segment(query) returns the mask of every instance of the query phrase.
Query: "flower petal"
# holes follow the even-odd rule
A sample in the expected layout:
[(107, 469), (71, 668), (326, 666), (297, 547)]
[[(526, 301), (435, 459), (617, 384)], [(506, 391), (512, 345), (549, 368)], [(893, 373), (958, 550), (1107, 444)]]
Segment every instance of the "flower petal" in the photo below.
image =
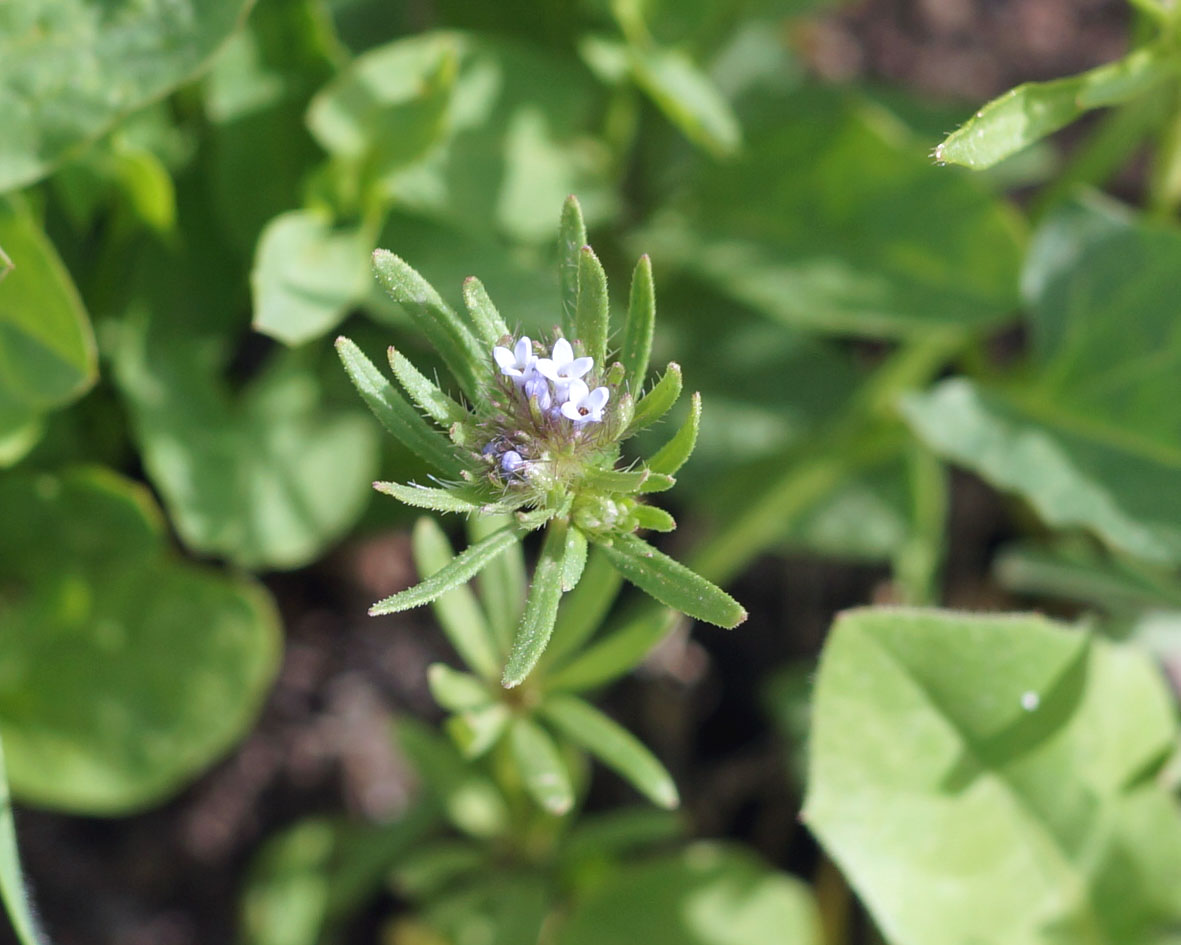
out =
[(553, 361), (560, 367), (570, 363), (573, 359), (573, 350), (571, 344), (564, 338), (558, 338), (553, 347), (551, 356)]
[(593, 358), (589, 357), (583, 357), (572, 360), (565, 367), (565, 375), (572, 378), (580, 378), (589, 372), (592, 368), (594, 363)]
[(493, 356), (498, 366), (505, 370), (517, 367), (517, 360), (512, 351), (505, 347), (497, 346), (493, 350)]
[(517, 365), (522, 368), (527, 367), (534, 359), (531, 339), (527, 336), (523, 336), (517, 343), (514, 350)]

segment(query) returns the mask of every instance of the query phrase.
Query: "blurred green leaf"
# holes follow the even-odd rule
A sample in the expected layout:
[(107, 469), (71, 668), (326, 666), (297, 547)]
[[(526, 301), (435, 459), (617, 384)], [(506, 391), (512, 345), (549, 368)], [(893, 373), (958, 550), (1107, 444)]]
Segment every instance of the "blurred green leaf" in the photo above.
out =
[(509, 742), (514, 762), (528, 792), (543, 809), (554, 815), (564, 815), (573, 806), (574, 796), (569, 774), (553, 740), (543, 728), (528, 718), (519, 717), (512, 720), (509, 731)]
[(0, 534), (0, 569), (4, 582), (1, 623), (6, 644), (0, 681), (0, 721), (13, 791), (34, 803), (74, 811), (117, 814), (154, 802), (170, 793), (232, 744), (252, 721), (277, 667), (280, 643), (277, 616), (269, 596), (258, 585), (179, 563), (166, 553), (163, 519), (144, 488), (96, 468), (63, 474), (13, 475), (0, 482), (0, 507), (5, 508), (5, 527)]
[(281, 215), (268, 223), (259, 240), (251, 276), (254, 328), (291, 346), (299, 345), (320, 337), (335, 328), (353, 305), (364, 298), (368, 288), (368, 267), (372, 236), (361, 226), (333, 226), (324, 213), (311, 210), (295, 210)]
[(742, 129), (730, 105), (709, 78), (682, 51), (636, 46), (629, 49), (632, 74), (636, 82), (675, 125), (692, 141), (716, 157), (722, 158), (732, 156), (742, 145)]
[(11, 0), (0, 11), (0, 124), (6, 131), (0, 139), (0, 193), (34, 182), (80, 146), (98, 137), (121, 118), (194, 77), (206, 65), (214, 52), (241, 24), (250, 5), (249, 0), (208, 0), (199, 4), (189, 0), (144, 0), (132, 9), (112, 10), (81, 0)]
[(132, 423), (149, 475), (162, 496), (181, 538), (193, 549), (227, 557), (245, 567), (295, 568), (313, 559), (352, 526), (367, 501), (377, 459), (376, 429), (357, 411), (324, 409), (318, 380), (297, 353), (279, 353), (237, 397), (230, 394), (209, 344), (187, 335), (168, 315), (132, 316), (123, 326), (115, 359), (117, 380), (131, 409)]
[[(506, 654), (511, 647), (512, 639), (523, 609), (527, 592), (527, 585), (523, 551), (519, 543), (487, 564), (476, 579), (480, 597), (491, 628), (501, 651)], [(510, 523), (511, 519), (506, 516), (484, 514), (468, 517), (469, 540), (477, 541)]]
[(761, 99), (749, 108), (748, 140), (741, 157), (720, 166), (700, 160), (687, 171), (677, 193), (635, 241), (665, 265), (677, 265), (772, 318), (816, 330), (884, 337), (925, 334), (936, 328), (979, 329), (1000, 324), (1015, 306), (1017, 274), (1023, 233), (1013, 210), (963, 175), (938, 171), (901, 127), (882, 112), (833, 91), (810, 87), (790, 95)]
[(617, 868), (599, 885), (581, 896), (555, 936), (556, 945), (600, 945), (605, 942), (640, 942), (657, 945), (820, 945), (821, 933), (815, 907), (804, 884), (785, 874), (773, 871), (736, 845), (700, 842), (677, 854)]
[(0, 244), (6, 254), (0, 265), (5, 274), (0, 281), (0, 416), (30, 418), (76, 399), (93, 384), (98, 374), (95, 344), (86, 308), (53, 247), (19, 197), (0, 197)]
[(12, 926), (20, 945), (43, 945), (45, 939), (39, 933), (23, 878), (17, 845), (15, 828), (2, 749), (0, 749), (0, 895)]
[(809, 790), (804, 816), (892, 941), (916, 945), (950, 942), (1164, 944), (1181, 916), (1176, 881), (1181, 872), (1181, 821), (1175, 801), (1154, 776), (1177, 743), (1177, 723), (1169, 695), (1152, 665), (1141, 655), (1035, 616), (975, 616), (953, 612), (869, 609), (849, 612), (838, 620), (822, 657), (813, 710)]
[[(448, 943), (478, 942), (482, 945), (521, 945), (540, 941), (544, 922), (552, 904), (553, 893), (544, 878), (521, 872), (491, 869), (474, 879), (430, 898), (420, 915), (428, 927), (442, 936), (441, 941)], [(423, 942), (422, 938), (395, 939), (397, 945)], [(427, 938), (425, 942), (434, 945), (435, 940)]]
[(1027, 83), (1012, 89), (986, 105), (935, 149), (934, 156), (937, 160), (979, 169), (987, 168), (1072, 122), (1091, 109), (1123, 103), (1148, 91), (1177, 73), (1176, 53), (1169, 47), (1159, 45), (1137, 49), (1122, 59), (1102, 65), (1077, 76), (1046, 82)]
[(1031, 308), (1036, 373), (1022, 384), (996, 391), (960, 378), (945, 381), (927, 393), (908, 396), (903, 409), (915, 432), (941, 456), (965, 465), (998, 486), (1021, 494), (1052, 526), (1088, 528), (1116, 549), (1162, 564), (1181, 563), (1181, 492), (1175, 487), (1181, 470), (1181, 387), (1181, 343), (1173, 300), (1181, 290), (1181, 235), (1171, 228), (1136, 222), (1112, 207), (1094, 200), (1067, 205), (1047, 220), (1034, 241), (1023, 283)]

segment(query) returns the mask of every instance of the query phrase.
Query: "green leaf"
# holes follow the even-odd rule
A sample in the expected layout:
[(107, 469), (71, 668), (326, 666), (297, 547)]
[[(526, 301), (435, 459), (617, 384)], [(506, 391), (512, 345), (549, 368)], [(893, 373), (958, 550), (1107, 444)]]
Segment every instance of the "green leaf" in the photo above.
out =
[(479, 402), (484, 386), (482, 379), (490, 370), (491, 352), (483, 349), (469, 328), (421, 275), (400, 258), (387, 250), (378, 249), (373, 253), (373, 267), (380, 283), (392, 299), (403, 307), (414, 323), (436, 349), (468, 398), (473, 402)]
[(264, 229), (258, 243), (251, 278), (254, 328), (292, 347), (320, 337), (337, 326), (352, 306), (364, 298), (368, 287), (367, 256), (372, 247), (372, 234), (359, 226), (334, 226), (326, 214), (313, 210), (297, 210), (284, 213), (270, 221)]
[(485, 707), (491, 703), (492, 695), (488, 687), (475, 676), (455, 670), (443, 663), (433, 663), (428, 668), (427, 680), (432, 696), (441, 707), (453, 712), (462, 712)]
[[(467, 665), (486, 679), (494, 679), (500, 668), (500, 657), (483, 612), (472, 590), (464, 582), (469, 578), (461, 578), (450, 589), (433, 597), (433, 610), (450, 642)], [(424, 584), (459, 562), (446, 536), (433, 518), (423, 516), (415, 524), (412, 539), (414, 559)], [(510, 540), (516, 540), (511, 529), (506, 529)], [(492, 541), (499, 533), (494, 533), (486, 541)], [(468, 549), (480, 548), (479, 543)]]
[(904, 400), (904, 413), (913, 430), (939, 455), (968, 467), (1000, 488), (1019, 493), (1055, 528), (1086, 528), (1114, 548), (1163, 565), (1181, 563), (1181, 492), (1175, 487), (1181, 472), (1181, 397), (1177, 396), (1181, 354), (1173, 299), (1181, 290), (1181, 236), (1171, 227), (1136, 223), (1110, 205), (1095, 200), (1068, 205), (1049, 218), (1034, 240), (1024, 281), (1032, 312), (1032, 342), (1036, 367), (1024, 385), (997, 390), (954, 378)]
[[(98, 374), (95, 344), (87, 312), (56, 252), (25, 206), (16, 196), (0, 197), (0, 244), (8, 254), (0, 265), (0, 271), (6, 274), (0, 281), (0, 402), (7, 410), (18, 411), (29, 417), (64, 405), (82, 395), (94, 382)], [(4, 143), (0, 143), (0, 170), (2, 174)], [(11, 142), (6, 130), (5, 143)]]
[(534, 573), (524, 613), (518, 627), (501, 681), (505, 688), (515, 687), (525, 680), (544, 651), (553, 630), (562, 593), (562, 585), (565, 574), (565, 560), (567, 523), (558, 518), (549, 524)]
[(625, 439), (659, 421), (675, 403), (679, 397), (682, 389), (682, 379), (680, 366), (675, 362), (671, 362), (660, 380), (643, 396), (638, 400), (633, 416), (624, 434)]
[(676, 624), (679, 614), (667, 608), (652, 605), (639, 608), (618, 626), (562, 667), (548, 676), (546, 685), (554, 690), (571, 691), (583, 691), (601, 686), (629, 672), (642, 662), (651, 650), (666, 637)]
[(1154, 776), (1176, 745), (1178, 731), (1172, 702), (1154, 666), (1142, 655), (1032, 615), (977, 616), (952, 612), (870, 609), (843, 614), (828, 637), (816, 686), (805, 819), (868, 907), (888, 940), (917, 945), (967, 941), (1121, 945), (1165, 942), (1181, 918), (1174, 877), (1181, 875), (1181, 822), (1175, 802)]
[(568, 527), (566, 537), (566, 544), (563, 556), (563, 565), (562, 588), (563, 592), (570, 592), (578, 585), (586, 565), (588, 556), (588, 543), (585, 535), (576, 527)]
[(631, 733), (585, 701), (570, 695), (550, 694), (542, 704), (541, 711), (544, 718), (574, 743), (589, 751), (627, 780), (656, 805), (670, 809), (679, 806), (679, 794), (671, 777), (656, 757)]
[(552, 636), (543, 659), (546, 665), (559, 665), (564, 658), (577, 651), (598, 629), (614, 601), (622, 584), (622, 577), (611, 564), (602, 549), (595, 547), (590, 549), (581, 579), (569, 594), (562, 599)]
[[(484, 568), (477, 577), (479, 591), (489, 623), (495, 635), (500, 652), (507, 654), (524, 607), (527, 589), (523, 550), (519, 543), (497, 557)], [(483, 514), (468, 519), (469, 540), (475, 542), (515, 520), (509, 517)]]
[(466, 759), (474, 759), (486, 753), (501, 739), (513, 718), (512, 712), (502, 701), (466, 710), (450, 717), (445, 724), (449, 734)]
[(471, 545), (444, 567), (436, 571), (417, 585), (374, 604), (369, 611), (371, 616), (394, 613), (432, 602), (449, 591), (466, 583), (486, 564), (519, 540), (519, 534), (515, 526), (506, 526), (476, 544)]
[(655, 290), (650, 258), (644, 254), (636, 265), (631, 284), (628, 312), (620, 358), (625, 370), (625, 377), (632, 391), (639, 392), (643, 387), (650, 357), (655, 325)]
[(690, 616), (727, 628), (734, 628), (746, 619), (747, 613), (735, 600), (715, 585), (633, 535), (614, 536), (613, 544), (602, 546), (614, 565), (626, 579), (664, 604)]
[(974, 331), (999, 325), (1012, 316), (1024, 232), (1012, 208), (968, 175), (935, 172), (918, 141), (878, 106), (863, 105), (850, 95), (810, 83), (791, 95), (760, 94), (750, 103), (747, 142), (740, 157), (723, 164), (701, 161), (636, 241), (662, 262), (777, 321), (816, 331), (884, 337), (928, 338), (933, 330)]
[(11, 474), (0, 483), (0, 507), (5, 508), (5, 527), (0, 534), (0, 611), (8, 670), (0, 684), (0, 722), (10, 782), (15, 795), (42, 806), (94, 814), (122, 814), (164, 799), (225, 751), (251, 724), (278, 666), (280, 643), (278, 618), (272, 600), (258, 584), (180, 562), (168, 552), (163, 518), (144, 487), (100, 469), (79, 469), (59, 476)]
[(934, 151), (937, 160), (966, 166), (977, 170), (987, 168), (1072, 122), (1090, 109), (1118, 104), (1143, 94), (1176, 73), (1175, 54), (1162, 45), (1139, 48), (1118, 61), (1102, 65), (1077, 76), (1047, 82), (1027, 83), (1013, 89), (984, 106), (976, 115), (945, 139)]
[(581, 258), (582, 249), (587, 245), (587, 231), (580, 204), (572, 194), (564, 202), (560, 218), (558, 242), (558, 269), (563, 332), (569, 339), (577, 336), (576, 314), (578, 306)]
[(462, 497), (453, 489), (446, 489), (383, 481), (373, 483), (375, 491), (392, 496), (409, 506), (442, 512), (454, 512), (468, 514), (478, 513), (481, 507), (479, 503)]
[(666, 511), (657, 507), (648, 505), (638, 505), (631, 513), (634, 520), (639, 528), (661, 532), (670, 532), (676, 529), (676, 522), (672, 515)]
[(441, 426), (448, 427), (452, 424), (472, 420), (473, 416), (457, 402), (444, 392), (434, 383), (428, 379), (402, 354), (391, 345), (387, 351), (387, 357), (396, 378), (416, 405)]
[(2, 748), (0, 748), (0, 893), (13, 930), (21, 945), (42, 945), (47, 941), (39, 931), (32, 909), (22, 874)]
[(609, 303), (606, 274), (594, 251), (588, 246), (583, 246), (579, 253), (578, 276), (578, 292), (575, 315), (575, 337), (584, 344), (588, 356), (592, 357), (601, 370), (605, 367), (607, 339), (610, 332), (609, 315)]
[(132, 16), (109, 16), (82, 0), (63, 0), (48, 10), (37, 0), (7, 3), (0, 31), (0, 124), (6, 130), (0, 141), (0, 193), (33, 183), (82, 146), (103, 134), (117, 121), (195, 77), (223, 43), (241, 24), (250, 5), (246, 0), (154, 2), (137, 5)]
[(503, 319), (490, 298), (485, 288), (478, 278), (471, 276), (463, 282), (463, 296), (471, 319), (486, 346), (492, 347), (501, 343), (504, 337), (511, 334)]
[(701, 408), (701, 394), (693, 393), (691, 400), (689, 416), (674, 436), (649, 459), (647, 465), (649, 469), (656, 473), (672, 476), (681, 468), (691, 455), (696, 444), (700, 424)]
[(536, 723), (525, 717), (518, 717), (512, 721), (509, 732), (509, 741), (513, 759), (529, 793), (540, 806), (549, 813), (560, 816), (568, 812), (573, 804), (574, 796), (569, 774), (551, 737)]
[(351, 340), (342, 336), (336, 340), (336, 349), (353, 383), (369, 408), (387, 430), (409, 449), (447, 476), (457, 481), (460, 477), (460, 464), (455, 450), (439, 430), (432, 428), (412, 406), (397, 392), (389, 381)]

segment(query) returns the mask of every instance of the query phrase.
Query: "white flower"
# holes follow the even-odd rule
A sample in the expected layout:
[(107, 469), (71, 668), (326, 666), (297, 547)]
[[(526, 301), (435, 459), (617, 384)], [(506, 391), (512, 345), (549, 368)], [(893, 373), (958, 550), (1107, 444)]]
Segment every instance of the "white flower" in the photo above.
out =
[(592, 358), (588, 357), (575, 358), (572, 346), (565, 338), (559, 338), (553, 346), (551, 358), (541, 358), (536, 361), (536, 370), (554, 383), (556, 396), (561, 399), (567, 394), (573, 381), (580, 379), (592, 369), (594, 363)]
[(577, 427), (589, 422), (601, 422), (603, 418), (603, 411), (610, 395), (609, 389), (600, 386), (591, 392), (588, 387), (581, 379), (576, 378), (570, 381), (567, 393), (568, 400), (560, 406), (562, 415), (574, 422)]
[(503, 346), (495, 346), (493, 350), (493, 356), (503, 375), (511, 377), (514, 383), (520, 386), (535, 372), (537, 359), (533, 352), (532, 340), (526, 336), (522, 336), (513, 350)]

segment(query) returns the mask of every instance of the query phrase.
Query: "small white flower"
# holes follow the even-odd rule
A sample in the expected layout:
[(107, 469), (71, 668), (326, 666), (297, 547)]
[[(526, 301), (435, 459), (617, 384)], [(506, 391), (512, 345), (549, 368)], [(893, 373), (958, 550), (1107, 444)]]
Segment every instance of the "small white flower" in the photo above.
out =
[(588, 387), (581, 379), (571, 379), (567, 392), (568, 400), (560, 406), (562, 415), (574, 422), (577, 427), (589, 422), (601, 422), (603, 418), (603, 411), (610, 395), (609, 389), (600, 386), (591, 392)]
[(503, 375), (511, 377), (514, 383), (520, 386), (535, 372), (537, 359), (533, 352), (532, 340), (526, 336), (522, 336), (513, 350), (503, 346), (495, 346), (493, 350), (493, 356)]
[(550, 383), (546, 378), (535, 372), (524, 382), (523, 389), (526, 399), (536, 398), (540, 409), (544, 411), (550, 408), (553, 402)]
[(554, 383), (556, 394), (560, 400), (566, 395), (573, 381), (580, 379), (592, 369), (594, 363), (592, 358), (588, 357), (575, 358), (572, 346), (565, 338), (559, 338), (554, 344), (551, 357), (538, 359), (535, 366), (537, 371)]

